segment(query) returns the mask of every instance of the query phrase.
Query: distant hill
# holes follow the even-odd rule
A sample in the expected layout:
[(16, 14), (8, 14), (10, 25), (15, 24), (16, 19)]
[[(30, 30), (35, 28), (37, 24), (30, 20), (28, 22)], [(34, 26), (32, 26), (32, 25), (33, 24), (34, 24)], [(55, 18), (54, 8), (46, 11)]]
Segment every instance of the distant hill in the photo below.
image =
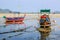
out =
[(7, 12), (12, 12), (8, 9), (0, 9), (0, 12), (6, 13)]
[(15, 12), (14, 10), (14, 12), (8, 9), (0, 9), (0, 13), (21, 13), (19, 12)]

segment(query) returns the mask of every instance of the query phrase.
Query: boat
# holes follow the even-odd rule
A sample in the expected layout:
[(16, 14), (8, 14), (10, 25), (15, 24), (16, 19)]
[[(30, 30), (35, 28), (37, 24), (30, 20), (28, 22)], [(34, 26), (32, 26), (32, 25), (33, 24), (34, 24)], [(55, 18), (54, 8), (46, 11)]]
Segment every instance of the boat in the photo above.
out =
[(10, 17), (8, 18), (7, 16), (6, 21), (5, 23), (8, 24), (22, 24), (23, 23), (24, 17), (16, 17), (12, 18)]
[[(50, 32), (51, 30), (51, 22), (50, 21), (48, 22), (45, 20), (42, 24), (40, 21), (40, 28), (36, 29), (40, 32)], [(49, 19), (50, 19), (50, 18), (49, 17)], [(41, 20), (41, 19), (40, 18), (40, 20)]]
[(5, 24), (7, 25), (10, 24), (24, 24), (24, 22), (23, 22), (26, 15), (25, 13), (24, 16), (25, 17), (19, 17), (19, 15), (18, 13), (18, 17), (12, 17), (14, 18), (10, 17), (5, 17), (4, 15), (4, 17), (6, 20)]

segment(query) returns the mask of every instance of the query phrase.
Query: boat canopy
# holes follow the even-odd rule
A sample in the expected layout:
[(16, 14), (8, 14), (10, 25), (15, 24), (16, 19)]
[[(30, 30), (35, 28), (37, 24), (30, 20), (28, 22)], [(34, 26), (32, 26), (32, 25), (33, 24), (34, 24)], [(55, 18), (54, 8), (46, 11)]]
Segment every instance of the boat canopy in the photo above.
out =
[(41, 12), (39, 13), (43, 13), (41, 14), (45, 13), (49, 13), (50, 15), (50, 9), (43, 9), (39, 11)]

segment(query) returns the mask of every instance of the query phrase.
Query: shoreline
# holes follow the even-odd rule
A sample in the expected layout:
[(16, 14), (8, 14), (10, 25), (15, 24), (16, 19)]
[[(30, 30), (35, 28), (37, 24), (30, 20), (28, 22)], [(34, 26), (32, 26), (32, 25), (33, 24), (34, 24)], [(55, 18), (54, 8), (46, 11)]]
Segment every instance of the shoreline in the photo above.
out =
[[(0, 17), (6, 16), (7, 17), (18, 17), (18, 14), (8, 13), (10, 14), (4, 13), (0, 13)], [(37, 17), (41, 16), (41, 14), (26, 14), (26, 17)], [(50, 17), (59, 18), (60, 18), (60, 14), (49, 14)], [(23, 14), (19, 14), (19, 17), (23, 17), (25, 15)]]

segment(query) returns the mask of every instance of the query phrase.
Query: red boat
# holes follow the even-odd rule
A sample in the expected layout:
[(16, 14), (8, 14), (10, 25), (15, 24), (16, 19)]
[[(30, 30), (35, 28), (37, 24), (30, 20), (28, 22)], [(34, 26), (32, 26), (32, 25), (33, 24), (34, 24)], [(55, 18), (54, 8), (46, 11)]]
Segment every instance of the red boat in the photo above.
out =
[(26, 16), (22, 17), (16, 17), (12, 18), (10, 17), (6, 17), (6, 22), (4, 23), (9, 24), (23, 24), (24, 22), (23, 21), (25, 17)]

